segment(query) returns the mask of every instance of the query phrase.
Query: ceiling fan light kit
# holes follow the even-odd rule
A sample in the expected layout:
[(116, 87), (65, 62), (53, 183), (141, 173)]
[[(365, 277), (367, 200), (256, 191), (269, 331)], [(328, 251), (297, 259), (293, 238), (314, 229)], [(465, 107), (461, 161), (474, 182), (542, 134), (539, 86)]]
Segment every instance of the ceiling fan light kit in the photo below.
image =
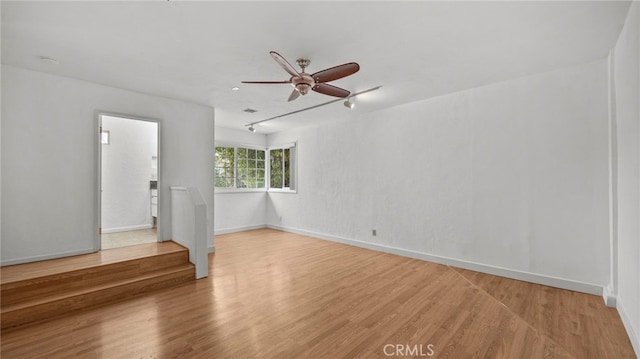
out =
[(242, 81), (242, 83), (255, 84), (291, 84), (294, 88), (293, 92), (289, 95), (288, 101), (293, 101), (301, 95), (306, 95), (310, 90), (327, 95), (342, 98), (346, 98), (350, 96), (350, 91), (328, 84), (328, 82), (340, 79), (353, 74), (359, 71), (359, 65), (354, 62), (347, 63), (316, 72), (312, 74), (305, 73), (306, 68), (310, 63), (310, 59), (298, 58), (296, 62), (301, 69), (300, 73), (283, 57), (275, 51), (271, 51), (270, 55), (285, 71), (291, 75), (290, 79), (286, 81)]

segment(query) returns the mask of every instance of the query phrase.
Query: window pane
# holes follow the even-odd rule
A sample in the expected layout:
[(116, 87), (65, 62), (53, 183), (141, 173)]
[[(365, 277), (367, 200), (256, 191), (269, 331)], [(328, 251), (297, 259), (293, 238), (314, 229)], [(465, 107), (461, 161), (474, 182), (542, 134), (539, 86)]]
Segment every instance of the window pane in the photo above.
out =
[(233, 182), (229, 183), (228, 178), (234, 179), (235, 160), (234, 155), (234, 147), (216, 147), (215, 158), (215, 187), (234, 187)]
[(270, 188), (283, 188), (283, 182), (282, 178), (283, 172), (283, 149), (275, 149), (270, 151)]
[(289, 188), (290, 186), (290, 149), (286, 148), (288, 149), (284, 149), (283, 168), (284, 166), (284, 187)]

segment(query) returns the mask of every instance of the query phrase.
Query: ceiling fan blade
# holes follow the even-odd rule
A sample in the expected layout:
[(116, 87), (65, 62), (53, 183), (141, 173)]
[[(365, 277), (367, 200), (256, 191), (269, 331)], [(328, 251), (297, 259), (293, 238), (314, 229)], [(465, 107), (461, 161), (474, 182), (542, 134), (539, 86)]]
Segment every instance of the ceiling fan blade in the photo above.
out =
[(348, 76), (357, 72), (360, 68), (358, 64), (354, 62), (351, 62), (326, 69), (315, 73), (311, 75), (316, 83), (322, 83), (332, 81)]
[(270, 54), (274, 60), (280, 64), (280, 66), (292, 76), (296, 77), (300, 77), (300, 75), (297, 71), (292, 65), (288, 63), (286, 59), (276, 52), (274, 51), (270, 51)]
[(243, 81), (240, 83), (253, 84), (289, 84), (292, 82), (289, 80), (287, 81)]
[(300, 94), (295, 88), (292, 93), (290, 95), (288, 99), (289, 102), (294, 100), (298, 98)]
[(350, 94), (350, 92), (344, 89), (331, 85), (323, 83), (317, 83), (312, 89), (312, 90), (326, 95), (344, 98), (348, 97)]

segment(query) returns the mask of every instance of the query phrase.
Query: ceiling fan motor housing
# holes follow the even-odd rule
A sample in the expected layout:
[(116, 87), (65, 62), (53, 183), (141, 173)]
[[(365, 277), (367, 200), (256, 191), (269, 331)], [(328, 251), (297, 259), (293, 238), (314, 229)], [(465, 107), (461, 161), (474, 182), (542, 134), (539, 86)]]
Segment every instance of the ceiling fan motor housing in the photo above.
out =
[(291, 77), (290, 81), (294, 87), (300, 94), (304, 95), (308, 93), (310, 89), (312, 89), (315, 85), (315, 81), (309, 74), (302, 72), (299, 77)]

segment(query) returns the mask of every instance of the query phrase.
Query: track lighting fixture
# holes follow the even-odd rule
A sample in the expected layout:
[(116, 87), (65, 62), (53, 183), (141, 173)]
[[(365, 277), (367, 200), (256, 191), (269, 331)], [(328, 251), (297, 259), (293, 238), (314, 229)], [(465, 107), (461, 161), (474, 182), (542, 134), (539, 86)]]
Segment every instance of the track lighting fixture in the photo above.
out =
[(349, 98), (344, 102), (344, 106), (349, 108), (352, 109), (354, 108), (355, 104), (352, 102), (350, 100), (351, 97), (347, 97)]
[[(265, 119), (244, 125), (249, 127), (250, 132), (255, 132), (254, 125), (262, 123), (276, 119), (306, 111), (327, 105), (342, 101), (343, 98), (339, 98), (323, 103), (290, 112)], [(344, 103), (345, 107), (352, 108), (356, 105), (350, 101), (351, 98), (357, 96), (373, 91), (380, 89), (383, 86), (377, 86), (372, 88), (355, 93), (351, 93), (351, 94)]]

